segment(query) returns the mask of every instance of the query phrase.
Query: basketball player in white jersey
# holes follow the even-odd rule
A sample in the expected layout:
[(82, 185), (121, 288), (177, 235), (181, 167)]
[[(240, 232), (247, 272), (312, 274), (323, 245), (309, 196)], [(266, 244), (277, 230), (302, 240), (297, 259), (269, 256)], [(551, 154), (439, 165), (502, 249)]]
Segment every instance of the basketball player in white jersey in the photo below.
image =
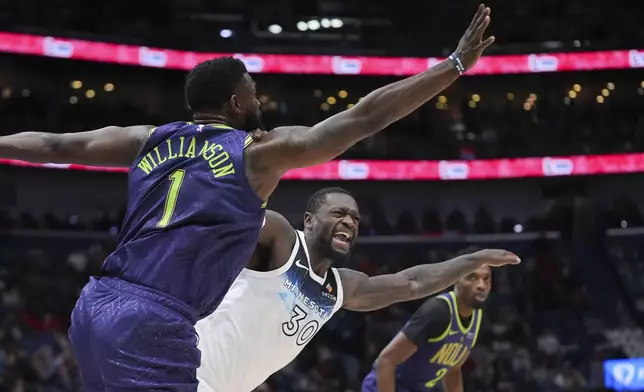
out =
[(341, 308), (357, 311), (371, 311), (394, 303), (428, 296), (449, 286), (461, 277), (484, 265), (499, 266), (519, 263), (518, 257), (510, 252), (499, 250), (486, 250), (458, 257), (446, 262), (416, 266), (394, 274), (370, 277), (358, 271), (330, 267), (347, 261), (357, 237), (360, 218), (357, 203), (349, 193), (339, 188), (329, 188), (318, 191), (310, 198), (304, 218), (304, 232), (297, 231), (278, 213), (267, 211), (265, 224), (251, 262), (235, 281), (217, 310), (196, 324), (202, 358), (197, 374), (200, 392), (250, 392), (273, 374), (291, 362), (329, 319)]

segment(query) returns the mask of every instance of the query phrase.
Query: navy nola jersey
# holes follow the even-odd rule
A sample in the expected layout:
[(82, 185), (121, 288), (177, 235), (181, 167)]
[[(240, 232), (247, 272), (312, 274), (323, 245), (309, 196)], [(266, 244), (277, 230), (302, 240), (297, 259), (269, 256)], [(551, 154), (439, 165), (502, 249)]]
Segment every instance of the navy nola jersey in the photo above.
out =
[[(440, 390), (443, 379), (452, 368), (461, 364), (467, 357), (476, 343), (484, 313), (481, 309), (474, 310), (468, 320), (462, 320), (458, 312), (457, 300), (455, 292), (451, 291), (426, 300), (401, 331), (406, 337), (416, 344), (417, 350), (403, 363), (396, 367), (396, 392), (419, 392)], [(362, 392), (377, 392), (377, 376), (374, 368), (363, 381)]]
[(200, 125), (184, 122), (175, 122), (153, 129), (149, 139), (130, 169), (127, 211), (116, 249), (106, 260), (102, 269), (102, 275), (117, 277), (159, 292), (168, 297), (182, 302), (194, 308), (202, 318), (215, 309), (234, 280), (247, 263), (256, 245), (264, 216), (264, 203), (251, 189), (245, 175), (244, 150), (253, 140), (246, 132), (218, 124)]

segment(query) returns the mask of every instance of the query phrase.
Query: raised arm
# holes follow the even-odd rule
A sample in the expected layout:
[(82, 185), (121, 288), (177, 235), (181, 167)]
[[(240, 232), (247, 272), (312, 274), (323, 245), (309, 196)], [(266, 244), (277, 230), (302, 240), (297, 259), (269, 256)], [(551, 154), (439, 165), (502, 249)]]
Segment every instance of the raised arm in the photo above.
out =
[(484, 265), (496, 267), (508, 264), (518, 264), (521, 260), (514, 254), (504, 250), (483, 250), (470, 254), (466, 254), (444, 262), (416, 266), (397, 273), (372, 277), (357, 271), (346, 269), (339, 269), (345, 294), (344, 308), (356, 311), (370, 311), (388, 306), (394, 303), (413, 300), (431, 295), (453, 284), (461, 277)]
[(60, 134), (37, 132), (24, 132), (12, 135), (0, 137), (0, 157), (39, 163), (73, 163), (97, 166), (121, 166), (126, 167), (130, 165), (148, 138), (153, 126), (147, 125), (124, 127), (111, 126), (91, 131)]
[(337, 114), (314, 126), (309, 131), (302, 131), (300, 127), (284, 127), (273, 130), (263, 138), (262, 142), (249, 146), (247, 157), (253, 172), (260, 172), (265, 175), (281, 176), (288, 169), (319, 164), (335, 158), (357, 142), (382, 130), (392, 123), (408, 115), (453, 83), (459, 75), (474, 66), (484, 50), (495, 40), (492, 36), (483, 42), (482, 37), (490, 21), (490, 9), (481, 5), (451, 58), (444, 61), (422, 73), (388, 85), (374, 91), (366, 96), (352, 108)]

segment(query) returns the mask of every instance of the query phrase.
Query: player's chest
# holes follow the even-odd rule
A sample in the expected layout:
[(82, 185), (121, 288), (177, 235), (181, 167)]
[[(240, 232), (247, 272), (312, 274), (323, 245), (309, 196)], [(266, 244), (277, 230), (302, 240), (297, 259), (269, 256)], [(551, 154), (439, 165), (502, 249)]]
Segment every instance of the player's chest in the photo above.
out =
[(290, 285), (280, 292), (280, 297), (281, 305), (279, 309), (281, 340), (293, 341), (298, 346), (302, 346), (308, 343), (315, 335), (318, 331), (330, 318), (334, 312), (335, 302), (319, 295), (319, 290), (307, 290), (303, 287), (299, 287)]
[(322, 286), (315, 282), (285, 279), (279, 290), (279, 295), (283, 310), (289, 314), (296, 313), (303, 313), (307, 317), (311, 316), (321, 320), (325, 320), (332, 314), (337, 302), (337, 297), (326, 292)]
[(451, 339), (447, 338), (441, 342), (428, 344), (426, 347), (427, 356), (430, 364), (445, 367), (453, 367), (460, 363), (469, 353), (473, 345), (473, 341), (467, 338), (466, 334), (460, 334), (463, 336), (452, 336)]

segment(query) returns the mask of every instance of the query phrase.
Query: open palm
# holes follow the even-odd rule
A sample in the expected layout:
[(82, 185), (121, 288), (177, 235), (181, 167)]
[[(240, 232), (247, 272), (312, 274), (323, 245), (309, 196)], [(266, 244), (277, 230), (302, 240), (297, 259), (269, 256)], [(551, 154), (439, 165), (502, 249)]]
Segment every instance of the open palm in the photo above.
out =
[(484, 40), (482, 39), (490, 22), (491, 9), (483, 4), (481, 4), (478, 9), (468, 28), (460, 40), (454, 54), (460, 58), (466, 71), (470, 69), (474, 66), (481, 56), (484, 50), (494, 42), (495, 38), (494, 35)]

